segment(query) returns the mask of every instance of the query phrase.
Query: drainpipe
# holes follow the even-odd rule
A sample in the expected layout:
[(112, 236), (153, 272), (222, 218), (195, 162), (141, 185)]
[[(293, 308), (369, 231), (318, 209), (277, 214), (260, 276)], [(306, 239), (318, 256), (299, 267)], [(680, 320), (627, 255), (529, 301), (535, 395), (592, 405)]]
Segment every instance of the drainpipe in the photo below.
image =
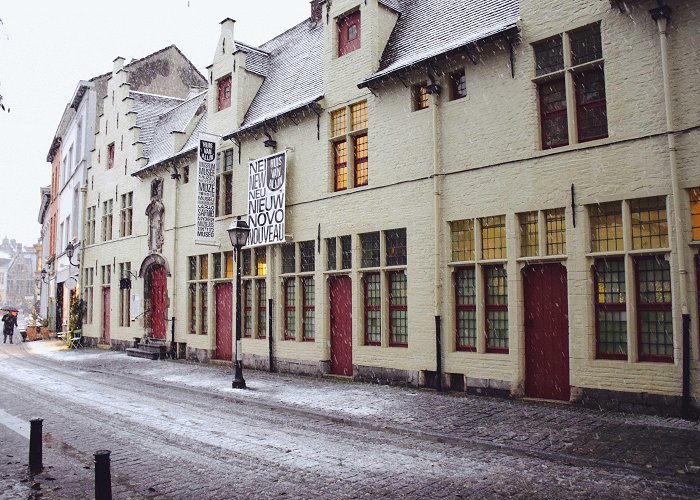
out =
[(438, 99), (441, 89), (429, 71), (430, 83), (427, 88), (430, 95), (430, 101), (432, 128), (433, 168), (433, 208), (434, 242), (433, 258), (434, 264), (434, 289), (433, 293), (436, 343), (436, 387), (438, 391), (442, 391), (442, 353), (440, 305), (441, 301), (441, 264), (441, 196), (439, 156), (439, 120)]
[(681, 192), (679, 184), (673, 118), (668, 59), (668, 35), (667, 28), (671, 15), (671, 8), (667, 6), (661, 6), (650, 11), (652, 18), (657, 24), (660, 40), (666, 122), (672, 190), (676, 251), (679, 273), (682, 316), (682, 416), (689, 419), (690, 404), (690, 319), (687, 296), (686, 242), (684, 236), (682, 219)]
[[(170, 178), (174, 181), (173, 198), (174, 215), (173, 216), (173, 249), (171, 262), (172, 264), (171, 275), (173, 287), (172, 288), (172, 300), (170, 306), (173, 312), (177, 305), (176, 299), (177, 295), (177, 283), (176, 279), (177, 273), (177, 246), (178, 236), (177, 232), (178, 226), (178, 197), (181, 175), (176, 167)], [(171, 344), (170, 348), (171, 354), (171, 359), (174, 359), (177, 352), (175, 344), (175, 316), (171, 316)]]
[(80, 253), (78, 270), (79, 274), (79, 287), (81, 299), (81, 327), (82, 329), (83, 320), (82, 316), (86, 313), (85, 292), (83, 287), (84, 263), (85, 248), (86, 236), (85, 232), (86, 224), (86, 213), (87, 209), (86, 205), (88, 188), (87, 187), (87, 173), (84, 185), (80, 188), (82, 199), (80, 233), (81, 234), (80, 241)]

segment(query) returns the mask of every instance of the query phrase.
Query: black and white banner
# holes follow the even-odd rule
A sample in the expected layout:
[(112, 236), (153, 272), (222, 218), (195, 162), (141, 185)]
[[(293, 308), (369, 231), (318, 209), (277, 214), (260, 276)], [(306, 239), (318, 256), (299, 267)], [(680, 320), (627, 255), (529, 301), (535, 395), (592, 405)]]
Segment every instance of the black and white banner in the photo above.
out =
[(286, 151), (278, 153), (249, 162), (248, 197), (248, 221), (251, 229), (248, 240), (247, 245), (253, 247), (285, 242), (286, 171), (287, 167), (287, 158)]
[(196, 220), (195, 243), (215, 244), (214, 232), (216, 185), (216, 146), (218, 138), (207, 134), (200, 134), (197, 158), (196, 195)]

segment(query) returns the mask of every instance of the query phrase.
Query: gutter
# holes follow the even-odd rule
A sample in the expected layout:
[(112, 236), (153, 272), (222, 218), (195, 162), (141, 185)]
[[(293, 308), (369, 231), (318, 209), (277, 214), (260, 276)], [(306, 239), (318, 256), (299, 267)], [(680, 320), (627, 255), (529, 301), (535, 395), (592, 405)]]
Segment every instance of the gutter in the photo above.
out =
[(303, 102), (284, 112), (265, 118), (261, 120), (242, 127), (222, 137), (222, 140), (236, 139), (240, 136), (257, 128), (263, 127), (272, 121), (280, 120), (293, 114), (303, 109), (316, 109), (319, 107), (318, 102), (325, 97), (322, 95), (318, 95), (307, 102)]
[(676, 256), (678, 265), (682, 319), (682, 345), (681, 349), (682, 363), (682, 407), (681, 411), (683, 418), (690, 419), (690, 316), (688, 306), (688, 274), (686, 263), (687, 244), (684, 237), (681, 206), (682, 192), (679, 184), (677, 159), (673, 120), (670, 75), (668, 63), (668, 23), (671, 17), (672, 9), (667, 6), (661, 6), (650, 10), (651, 18), (656, 22), (659, 34), (666, 120), (666, 132), (668, 144), (670, 173), (671, 177), (674, 220)]

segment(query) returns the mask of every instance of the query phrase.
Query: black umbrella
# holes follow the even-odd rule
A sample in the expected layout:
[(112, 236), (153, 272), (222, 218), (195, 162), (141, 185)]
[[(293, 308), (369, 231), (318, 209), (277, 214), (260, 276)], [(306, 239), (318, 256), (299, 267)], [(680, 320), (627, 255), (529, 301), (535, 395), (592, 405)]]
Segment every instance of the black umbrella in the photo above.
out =
[(18, 312), (19, 310), (15, 306), (7, 305), (2, 305), (4, 306), (0, 306), (0, 310), (2, 310), (10, 312)]

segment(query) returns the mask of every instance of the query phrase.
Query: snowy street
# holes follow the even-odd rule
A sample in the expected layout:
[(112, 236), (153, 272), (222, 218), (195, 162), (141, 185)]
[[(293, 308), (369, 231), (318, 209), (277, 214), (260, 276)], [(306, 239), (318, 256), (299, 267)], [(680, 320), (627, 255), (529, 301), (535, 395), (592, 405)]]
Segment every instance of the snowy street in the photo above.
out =
[[(94, 350), (66, 351), (55, 341), (0, 346), (0, 437), (3, 459), (0, 469), (0, 498), (89, 498), (93, 491), (93, 452), (104, 448), (112, 451), (112, 482), (114, 498), (263, 498), (283, 496), (298, 498), (417, 497), (563, 497), (577, 495), (611, 498), (675, 496), (693, 498), (700, 496), (700, 424), (675, 419), (597, 412), (576, 407), (443, 394), (429, 391), (244, 371), (249, 390), (231, 390), (231, 367), (135, 359), (118, 352)], [(45, 472), (27, 480), (28, 420), (43, 417)]]

